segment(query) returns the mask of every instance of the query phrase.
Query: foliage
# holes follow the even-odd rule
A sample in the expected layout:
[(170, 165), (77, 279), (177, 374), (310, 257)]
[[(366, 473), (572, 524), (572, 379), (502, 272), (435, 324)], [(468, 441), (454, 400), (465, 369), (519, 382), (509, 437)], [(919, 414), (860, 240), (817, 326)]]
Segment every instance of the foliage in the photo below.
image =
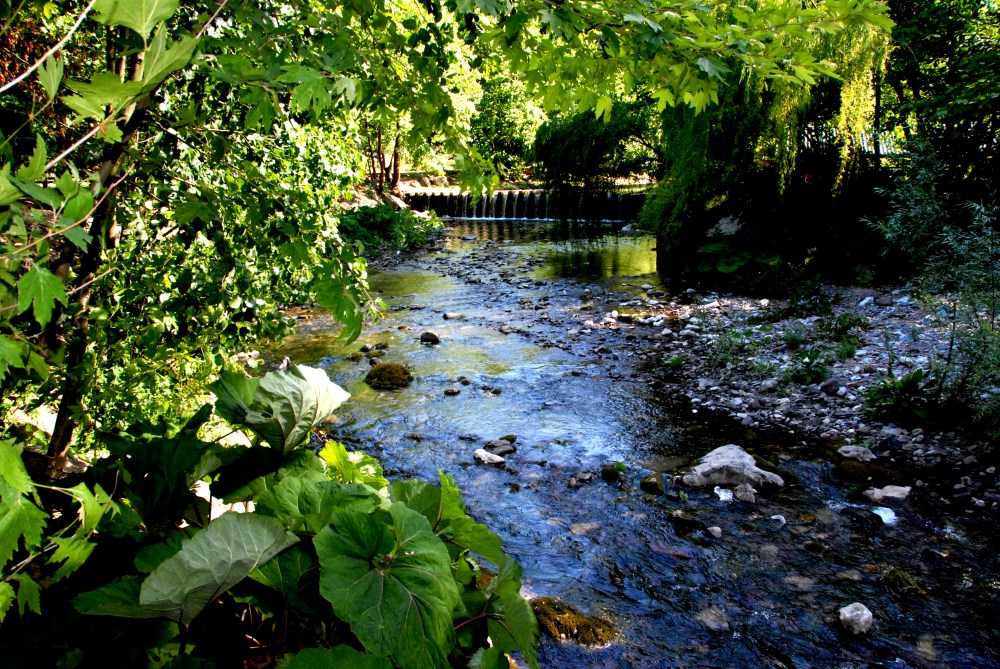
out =
[[(255, 513), (227, 512), (213, 519), (191, 489), (194, 481), (208, 481), (215, 496), (229, 467), (255, 451), (251, 446), (222, 447), (196, 437), (213, 408), (208, 405), (182, 425), (138, 425), (128, 434), (104, 437), (110, 455), (85, 473), (79, 486), (63, 491), (81, 504), (75, 519), (57, 519), (41, 498), (12, 442), (0, 442), (3, 523), (2, 642), (6, 648), (30, 629), (35, 663), (52, 664), (66, 649), (47, 651), (36, 647), (49, 634), (69, 642), (86, 667), (125, 657), (179, 658), (211, 662), (232, 655), (247, 630), (238, 624), (217, 625), (219, 613), (260, 621), (252, 632), (279, 658), (287, 648), (321, 644), (333, 650), (302, 651), (281, 666), (309, 666), (323, 660), (351, 661), (352, 666), (445, 667), (478, 654), (484, 667), (500, 667), (503, 654), (519, 648), (536, 668), (537, 623), (520, 591), (520, 570), (502, 551), (499, 537), (469, 517), (453, 480), (442, 473), (439, 487), (416, 481), (397, 481), (390, 487), (373, 460), (329, 441), (321, 453), (274, 445), (278, 458), (255, 473), (258, 478), (229, 497), (256, 506)], [(219, 411), (239, 424), (259, 427), (247, 416), (267, 405), (279, 413), (309, 404), (308, 420), (294, 423), (314, 425), (337, 403), (303, 400), (303, 388), (323, 388), (316, 377), (323, 371), (301, 367), (288, 372), (272, 372), (258, 383), (240, 383), (228, 374), (216, 387)], [(109, 655), (104, 630), (122, 625), (132, 630)], [(118, 479), (112, 495), (105, 494), (97, 481)], [(491, 580), (483, 577), (486, 559), (500, 570)], [(67, 634), (59, 621), (73, 619), (78, 632)], [(315, 639), (303, 631), (322, 627), (329, 631)], [(279, 390), (288, 393), (283, 404), (274, 398)], [(50, 588), (51, 579), (66, 581), (61, 588)], [(29, 610), (46, 616), (32, 619)], [(299, 438), (281, 443), (302, 444)]]
[(888, 376), (878, 384), (867, 389), (863, 394), (866, 412), (874, 418), (898, 423), (902, 425), (924, 425), (928, 419), (933, 399), (931, 388), (933, 381), (921, 368), (900, 377)]
[(524, 85), (519, 81), (503, 74), (484, 81), (482, 88), (482, 95), (476, 107), (476, 114), (470, 121), (470, 131), (473, 144), (482, 156), (489, 161), (499, 176), (524, 166), (530, 160), (533, 138), (545, 115), (530, 101)]
[(893, 32), (894, 45), (885, 78), (887, 121), (904, 132), (907, 138), (929, 143), (941, 162), (940, 178), (945, 191), (956, 194), (960, 199), (980, 199), (995, 187), (995, 175), (1000, 173), (997, 145), (1000, 101), (996, 93), (995, 74), (1000, 63), (1000, 10), (995, 3), (981, 0), (913, 1), (890, 0), (890, 12), (897, 25)]
[(659, 159), (655, 148), (649, 145), (647, 138), (655, 136), (656, 117), (653, 105), (648, 102), (617, 102), (612, 104), (609, 121), (590, 113), (583, 113), (549, 119), (539, 128), (534, 141), (534, 159), (539, 166), (548, 188), (557, 188), (572, 184), (592, 185), (596, 182), (658, 171), (655, 165)]
[[(928, 318), (931, 323), (947, 328), (949, 348), (924, 371), (926, 377), (897, 386), (893, 376), (871, 401), (874, 411), (888, 411), (881, 397), (899, 395), (903, 415), (949, 424), (961, 421), (989, 434), (1000, 433), (1000, 427), (993, 411), (999, 401), (995, 389), (1000, 386), (1000, 246), (997, 228), (997, 205), (992, 201), (960, 203), (940, 185), (947, 169), (928, 145), (913, 143), (907, 168), (898, 178), (894, 190), (883, 192), (890, 199), (887, 217), (872, 223), (885, 237), (892, 250), (906, 257), (917, 275), (917, 283), (924, 291), (942, 296), (943, 304), (934, 304)], [(917, 404), (923, 415), (907, 408)]]
[(797, 351), (794, 355), (791, 364), (785, 369), (779, 377), (779, 383), (785, 384), (792, 383), (802, 385), (807, 385), (819, 383), (829, 378), (831, 371), (829, 354), (816, 348), (811, 347)]
[(441, 227), (440, 221), (432, 214), (429, 218), (410, 210), (397, 210), (385, 205), (375, 207), (361, 206), (341, 215), (339, 219), (339, 232), (345, 239), (357, 245), (360, 254), (370, 257), (386, 252), (400, 250), (425, 244), (433, 233)]

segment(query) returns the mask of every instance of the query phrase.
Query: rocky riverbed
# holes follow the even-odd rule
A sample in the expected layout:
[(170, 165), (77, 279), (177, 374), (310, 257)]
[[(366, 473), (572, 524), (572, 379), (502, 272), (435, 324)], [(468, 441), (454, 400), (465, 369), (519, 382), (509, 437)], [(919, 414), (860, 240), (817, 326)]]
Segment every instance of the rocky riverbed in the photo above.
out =
[[(540, 652), (546, 667), (997, 667), (994, 624), (1000, 592), (992, 524), (994, 486), (988, 450), (951, 435), (900, 429), (866, 419), (860, 393), (892, 364), (919, 366), (943, 341), (905, 293), (827, 289), (816, 301), (823, 313), (793, 312), (780, 303), (664, 287), (652, 272), (652, 240), (606, 237), (604, 232), (481, 222), (460, 223), (429, 250), (382, 260), (372, 272), (373, 288), (386, 299), (387, 317), (367, 328), (362, 340), (347, 346), (335, 342), (336, 330), (321, 314), (305, 315), (282, 355), (327, 368), (333, 379), (353, 394), (331, 435), (379, 457), (392, 477), (413, 476), (433, 481), (441, 468), (456, 478), (473, 515), (501, 534), (505, 547), (524, 567), (526, 595), (559, 598), (608, 621), (616, 631), (613, 641), (596, 649), (544, 640)], [(399, 390), (377, 390), (363, 380), (376, 361), (406, 364), (415, 378)], [(737, 484), (721, 454), (758, 478)], [(908, 336), (889, 356), (882, 342)], [(830, 363), (820, 376), (814, 357)]]
[[(521, 299), (504, 323), (493, 325), (503, 333), (525, 335), (540, 345), (573, 350), (589, 347), (594, 356), (622, 362), (617, 373), (645, 378), (650, 387), (669, 397), (682, 421), (711, 424), (741, 439), (779, 438), (785, 444), (824, 449), (826, 457), (845, 463), (837, 471), (845, 483), (879, 488), (889, 484), (911, 486), (914, 502), (969, 521), (995, 518), (1000, 510), (1000, 478), (992, 445), (969, 440), (958, 431), (930, 431), (914, 425), (909, 429), (870, 418), (863, 393), (892, 375), (898, 378), (942, 359), (949, 350), (949, 320), (916, 301), (907, 290), (822, 286), (808, 298), (794, 303), (685, 289), (669, 296), (662, 287), (628, 281), (610, 290), (597, 283), (583, 285), (555, 308), (554, 298)], [(457, 278), (496, 290), (533, 286), (547, 258), (513, 251), (487, 239), (467, 254)], [(558, 339), (533, 332), (532, 325), (541, 323), (565, 329)], [(446, 236), (438, 241), (438, 253), (448, 253)], [(381, 259), (383, 267), (400, 261), (399, 256)]]

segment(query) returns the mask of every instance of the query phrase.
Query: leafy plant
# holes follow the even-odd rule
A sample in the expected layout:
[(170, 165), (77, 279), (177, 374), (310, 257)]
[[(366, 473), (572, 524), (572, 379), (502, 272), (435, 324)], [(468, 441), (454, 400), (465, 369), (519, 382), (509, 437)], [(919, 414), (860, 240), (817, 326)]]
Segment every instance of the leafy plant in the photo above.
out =
[(866, 411), (874, 418), (896, 422), (903, 425), (921, 425), (927, 421), (934, 398), (933, 388), (934, 380), (921, 368), (900, 377), (886, 377), (878, 384), (867, 389), (863, 394)]
[[(227, 374), (214, 386), (221, 414), (263, 437), (269, 446), (225, 447), (198, 439), (198, 432), (211, 416), (210, 404), (181, 424), (141, 424), (122, 434), (103, 436), (110, 455), (83, 474), (87, 482), (62, 492), (81, 504), (76, 519), (57, 521), (38, 506), (39, 496), (11, 442), (0, 442), (0, 500), (4, 578), (0, 583), (0, 616), (18, 602), (19, 616), (5, 620), (4, 634), (17, 634), (29, 611), (45, 612), (54, 623), (66, 616), (130, 619), (143, 630), (167, 620), (174, 626), (119, 642), (116, 652), (124, 656), (213, 658), (207, 634), (218, 611), (244, 605), (254, 620), (281, 612), (270, 629), (253, 631), (276, 649), (286, 646), (290, 616), (330, 629), (320, 642), (333, 648), (288, 658), (288, 666), (307, 666), (322, 659), (352, 659), (354, 666), (444, 667), (476, 657), (482, 667), (500, 668), (504, 654), (519, 648), (534, 668), (538, 629), (529, 605), (520, 595), (520, 570), (502, 551), (499, 537), (469, 517), (453, 479), (441, 473), (440, 487), (417, 481), (387, 482), (375, 460), (330, 441), (318, 453), (300, 448), (311, 430), (348, 396), (327, 379), (324, 371), (301, 366), (253, 380)], [(227, 512), (213, 519), (210, 507), (190, 491), (196, 481), (209, 481), (212, 496), (229, 489), (228, 497), (256, 507), (252, 513)], [(75, 639), (81, 658), (105, 653), (102, 641), (81, 636)], [(236, 488), (225, 480), (235, 466), (243, 466), (245, 484)], [(92, 552), (102, 562), (77, 579)], [(96, 481), (118, 481), (111, 496)], [(228, 644), (231, 652), (242, 634), (238, 626)], [(64, 587), (51, 591), (48, 579), (67, 581)], [(500, 570), (491, 579), (485, 560)], [(261, 448), (269, 457), (255, 460)], [(94, 589), (95, 578), (106, 583)]]
[(829, 378), (831, 371), (828, 354), (812, 349), (798, 351), (794, 356), (791, 365), (779, 376), (779, 383), (793, 383), (803, 385), (819, 383)]
[(373, 207), (359, 207), (340, 216), (339, 229), (346, 239), (359, 245), (361, 252), (370, 257), (389, 251), (401, 250), (426, 243), (432, 234), (441, 227), (440, 221), (432, 214), (429, 218), (410, 210), (395, 210), (387, 205)]

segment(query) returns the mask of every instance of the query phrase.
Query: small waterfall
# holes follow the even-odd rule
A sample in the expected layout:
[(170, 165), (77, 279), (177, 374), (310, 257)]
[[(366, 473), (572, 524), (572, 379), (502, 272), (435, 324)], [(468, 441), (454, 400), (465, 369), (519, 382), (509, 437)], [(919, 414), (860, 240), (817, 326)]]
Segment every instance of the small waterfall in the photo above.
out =
[(445, 191), (421, 191), (410, 194), (406, 200), (415, 211), (432, 211), (443, 217), (495, 220), (542, 220), (557, 219), (603, 221), (629, 221), (635, 218), (642, 206), (645, 196), (643, 192), (627, 193), (574, 189), (560, 193), (550, 193), (540, 190), (512, 190), (496, 191), (490, 195), (477, 200), (467, 193), (457, 193)]

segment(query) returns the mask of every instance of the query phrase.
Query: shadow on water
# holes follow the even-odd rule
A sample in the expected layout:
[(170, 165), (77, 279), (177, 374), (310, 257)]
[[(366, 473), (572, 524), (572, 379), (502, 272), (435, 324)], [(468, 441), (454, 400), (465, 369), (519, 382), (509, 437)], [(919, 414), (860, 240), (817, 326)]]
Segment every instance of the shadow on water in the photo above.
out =
[[(464, 224), (456, 221), (444, 247), (386, 272), (372, 272), (371, 283), (387, 303), (388, 315), (350, 346), (338, 342), (331, 322), (319, 317), (301, 329), (282, 351), (297, 362), (322, 365), (353, 397), (342, 408), (334, 433), (339, 440), (376, 454), (392, 474), (434, 480), (440, 468), (456, 477), (472, 513), (502, 536), (505, 548), (524, 566), (524, 582), (531, 595), (557, 596), (613, 622), (620, 634), (609, 647), (593, 649), (543, 639), (540, 653), (544, 667), (892, 668), (998, 666), (996, 624), (1000, 586), (992, 540), (922, 515), (907, 505), (894, 508), (895, 521), (886, 523), (831, 475), (831, 463), (822, 445), (804, 444), (794, 435), (751, 435), (718, 429), (709, 418), (693, 424), (688, 410), (631, 378), (630, 345), (622, 334), (569, 335), (583, 317), (600, 317), (608, 304), (583, 313), (584, 287), (656, 284), (649, 238), (617, 236), (607, 227), (592, 228), (582, 236), (563, 227), (478, 220)], [(711, 490), (679, 490), (653, 496), (639, 489), (643, 475), (688, 463), (710, 449), (737, 439), (790, 484), (753, 505), (725, 501)], [(363, 383), (369, 362), (347, 359), (364, 344), (388, 346), (377, 353), (386, 360), (405, 363), (417, 378), (409, 388), (395, 392), (375, 392)], [(472, 452), (490, 439), (515, 433), (518, 447), (505, 470), (473, 465)], [(873, 634), (855, 638), (839, 629), (836, 610), (856, 600), (865, 603), (875, 614)], [(570, 487), (571, 476), (619, 461), (627, 467), (623, 480)], [(441, 346), (421, 346), (418, 335), (430, 329), (441, 337)]]

